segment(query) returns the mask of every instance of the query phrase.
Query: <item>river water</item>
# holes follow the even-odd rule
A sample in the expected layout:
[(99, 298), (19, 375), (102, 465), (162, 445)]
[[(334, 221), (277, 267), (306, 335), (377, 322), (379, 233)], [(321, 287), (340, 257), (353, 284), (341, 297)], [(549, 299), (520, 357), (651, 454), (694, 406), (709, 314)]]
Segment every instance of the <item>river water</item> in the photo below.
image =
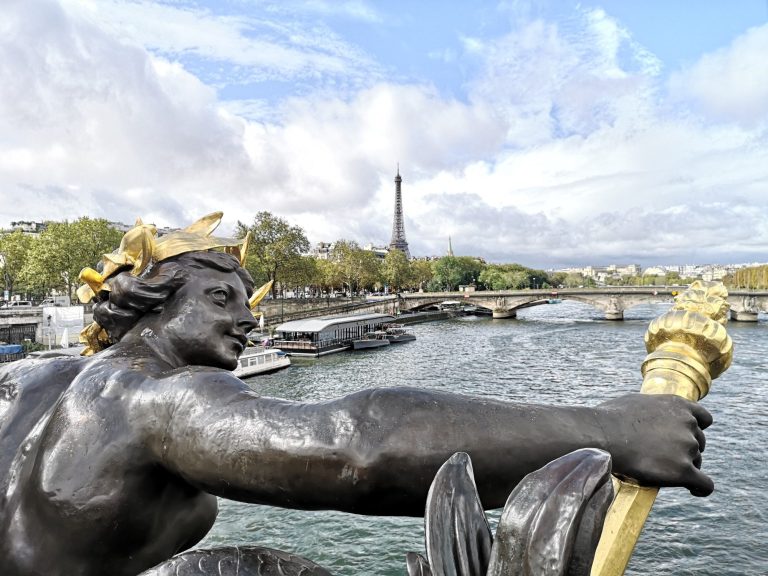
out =
[[(298, 400), (326, 399), (369, 387), (407, 385), (494, 397), (517, 402), (588, 405), (638, 390), (641, 380), (639, 368), (645, 355), (643, 335), (650, 320), (667, 310), (668, 304), (628, 309), (623, 322), (603, 321), (598, 310), (568, 301), (522, 310), (515, 321), (470, 317), (413, 325), (417, 341), (366, 352), (345, 352), (314, 360), (297, 360), (286, 370), (250, 379), (248, 383), (262, 395)], [(708, 498), (695, 498), (682, 489), (662, 489), (626, 573), (630, 575), (768, 575), (768, 480), (768, 403), (768, 321), (763, 317), (757, 324), (731, 322), (727, 326), (735, 347), (734, 365), (714, 383), (709, 396), (702, 400), (716, 421), (708, 430), (703, 469), (714, 478), (717, 491)], [(423, 551), (423, 525), (420, 519), (359, 516), (335, 512), (304, 512), (221, 501), (218, 521), (199, 548), (231, 544), (257, 544), (294, 552), (318, 563), (340, 576), (403, 576), (406, 572), (404, 558), (406, 551)]]

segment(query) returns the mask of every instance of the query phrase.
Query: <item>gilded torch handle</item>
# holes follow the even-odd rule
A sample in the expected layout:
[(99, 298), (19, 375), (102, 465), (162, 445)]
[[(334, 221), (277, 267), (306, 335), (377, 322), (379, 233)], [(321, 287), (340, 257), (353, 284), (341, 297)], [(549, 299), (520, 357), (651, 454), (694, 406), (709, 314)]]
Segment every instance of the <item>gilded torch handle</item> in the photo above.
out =
[[(724, 327), (728, 315), (727, 292), (721, 283), (696, 281), (678, 297), (671, 310), (652, 321), (645, 336), (647, 355), (641, 369), (643, 377), (641, 393), (654, 394), (674, 394), (697, 402), (709, 392), (712, 380), (724, 372), (731, 363), (733, 352), (732, 342)], [(624, 572), (658, 492), (658, 488), (640, 486), (634, 483), (614, 478), (615, 497), (607, 515), (591, 571), (591, 576), (621, 576)]]

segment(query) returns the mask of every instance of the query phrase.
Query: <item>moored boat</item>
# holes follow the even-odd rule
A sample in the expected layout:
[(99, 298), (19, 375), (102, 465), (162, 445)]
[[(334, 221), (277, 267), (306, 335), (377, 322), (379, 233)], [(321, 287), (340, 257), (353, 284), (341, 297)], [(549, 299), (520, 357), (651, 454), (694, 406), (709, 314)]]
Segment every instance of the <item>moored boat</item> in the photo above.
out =
[(287, 367), (291, 365), (291, 360), (282, 350), (275, 348), (266, 348), (259, 346), (248, 346), (238, 360), (238, 366), (233, 370), (233, 374), (239, 378), (243, 378), (276, 371)]
[(376, 331), (363, 334), (359, 339), (352, 340), (352, 346), (354, 350), (377, 348), (390, 345), (390, 342), (385, 331), (381, 330), (382, 331)]
[(277, 335), (274, 340), (274, 345), (290, 355), (316, 357), (348, 349), (353, 347), (353, 340), (360, 339), (364, 334), (380, 330), (383, 324), (393, 322), (394, 316), (384, 314), (372, 313), (335, 317), (318, 317), (289, 321), (275, 328)]
[(382, 326), (390, 343), (402, 343), (416, 340), (416, 336), (410, 332), (401, 324), (390, 324)]

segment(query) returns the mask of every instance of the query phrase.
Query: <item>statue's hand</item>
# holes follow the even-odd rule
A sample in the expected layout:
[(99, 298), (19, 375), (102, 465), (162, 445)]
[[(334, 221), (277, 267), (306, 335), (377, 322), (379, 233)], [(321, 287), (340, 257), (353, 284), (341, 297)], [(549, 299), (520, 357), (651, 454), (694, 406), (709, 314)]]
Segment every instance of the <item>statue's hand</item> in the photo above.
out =
[(613, 470), (616, 475), (632, 479), (644, 485), (661, 487), (670, 486), (684, 486), (695, 496), (707, 496), (714, 490), (714, 484), (710, 477), (700, 471), (702, 455), (705, 445), (704, 431), (712, 422), (712, 415), (700, 405), (673, 395), (654, 395), (632, 394), (600, 404), (596, 409), (598, 419), (605, 434), (606, 448), (612, 455), (614, 464)]

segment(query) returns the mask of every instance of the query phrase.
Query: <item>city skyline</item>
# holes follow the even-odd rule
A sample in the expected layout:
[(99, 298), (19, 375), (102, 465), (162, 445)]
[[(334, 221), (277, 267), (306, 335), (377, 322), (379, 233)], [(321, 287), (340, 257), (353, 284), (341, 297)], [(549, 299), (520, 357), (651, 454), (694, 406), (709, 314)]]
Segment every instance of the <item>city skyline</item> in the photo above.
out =
[(214, 210), (224, 210), (223, 234), (264, 209), (304, 228), (311, 242), (342, 238), (385, 246), (392, 232), (393, 171), (400, 162), (404, 222), (412, 255), (444, 255), (449, 235), (456, 253), (550, 268), (636, 262), (644, 266), (666, 262), (704, 264), (764, 261), (768, 234), (768, 63), (768, 7), (763, 0), (746, 0), (733, 7), (716, 1), (670, 6), (663, 2), (471, 2), (455, 4), (357, 1), (335, 2), (144, 1), (9, 0), (0, 7), (0, 117), (4, 129), (0, 147), (0, 222), (72, 218), (84, 215), (129, 223), (137, 217), (173, 228)]

